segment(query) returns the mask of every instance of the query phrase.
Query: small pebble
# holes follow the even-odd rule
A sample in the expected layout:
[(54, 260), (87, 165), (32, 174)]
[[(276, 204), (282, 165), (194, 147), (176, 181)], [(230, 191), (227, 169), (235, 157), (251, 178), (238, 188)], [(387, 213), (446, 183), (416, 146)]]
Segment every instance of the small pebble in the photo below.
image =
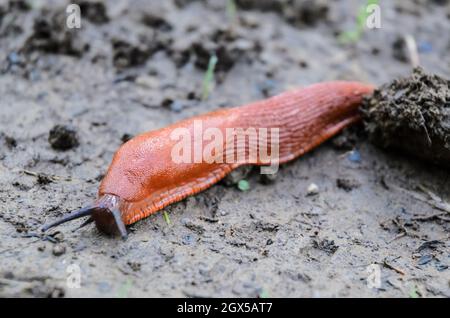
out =
[(193, 235), (188, 234), (183, 237), (182, 242), (185, 245), (191, 245), (195, 243), (195, 239), (194, 239)]
[(58, 231), (58, 232), (55, 233), (51, 236), (55, 239), (60, 242), (64, 240), (64, 236), (63, 233)]
[(102, 293), (106, 293), (111, 291), (111, 289), (112, 289), (110, 284), (106, 282), (101, 282), (97, 284), (98, 290)]
[(155, 77), (143, 75), (144, 76), (140, 76), (135, 79), (135, 83), (143, 87), (149, 88), (151, 89), (155, 89), (159, 88), (160, 84), (159, 80)]
[(276, 88), (277, 84), (276, 81), (275, 81), (271, 79), (268, 79), (263, 82), (258, 84), (257, 85), (258, 92), (259, 90), (263, 96), (266, 97), (270, 96)]
[(319, 192), (319, 188), (315, 183), (311, 183), (308, 187), (307, 190), (307, 194), (308, 196), (317, 195)]
[(432, 262), (433, 256), (430, 254), (425, 255), (421, 256), (418, 262), (418, 266), (419, 264), (420, 266), (428, 264), (431, 260)]
[(433, 51), (433, 48), (431, 43), (423, 41), (418, 44), (418, 49), (419, 53), (429, 53)]
[(8, 62), (11, 64), (19, 64), (21, 61), (20, 56), (15, 52), (11, 52), (8, 56)]
[(183, 110), (183, 106), (182, 102), (181, 102), (177, 100), (173, 101), (170, 105), (170, 107), (171, 111), (176, 112), (181, 112)]
[(60, 244), (56, 244), (55, 246), (54, 244), (53, 250), (52, 252), (54, 256), (58, 256), (63, 255), (66, 251), (66, 249), (64, 245)]
[(359, 151), (358, 150), (354, 150), (350, 152), (348, 156), (348, 160), (352, 161), (350, 162), (360, 163), (361, 161), (361, 156)]

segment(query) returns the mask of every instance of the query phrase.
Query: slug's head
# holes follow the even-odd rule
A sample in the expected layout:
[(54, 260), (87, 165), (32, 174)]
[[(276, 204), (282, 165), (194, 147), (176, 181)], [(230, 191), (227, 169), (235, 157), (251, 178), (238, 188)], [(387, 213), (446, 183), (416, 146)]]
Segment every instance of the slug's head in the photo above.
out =
[(120, 207), (120, 200), (117, 196), (111, 195), (104, 195), (92, 205), (72, 212), (58, 220), (50, 224), (46, 225), (42, 228), (42, 231), (46, 231), (49, 229), (72, 220), (84, 217), (89, 217), (78, 229), (92, 222), (95, 222), (97, 228), (101, 231), (108, 234), (115, 235), (120, 234), (124, 240), (127, 238), (127, 233), (125, 225), (123, 221), (119, 207)]

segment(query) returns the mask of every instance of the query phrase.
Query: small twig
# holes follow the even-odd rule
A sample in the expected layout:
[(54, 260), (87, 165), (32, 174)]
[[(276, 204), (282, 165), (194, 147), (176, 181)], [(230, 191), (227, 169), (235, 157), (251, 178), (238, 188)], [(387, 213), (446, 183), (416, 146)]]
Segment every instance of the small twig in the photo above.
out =
[(427, 221), (432, 220), (437, 218), (438, 219), (442, 219), (440, 218), (446, 214), (442, 212), (443, 213), (438, 213), (430, 215), (421, 215), (414, 217), (411, 218), (411, 220), (420, 221)]
[(22, 170), (20, 171), (27, 175), (37, 177), (37, 178), (41, 177), (45, 177), (52, 181), (56, 182), (57, 181), (65, 181), (70, 182), (75, 180), (70, 177), (65, 177), (54, 175), (49, 175), (44, 173), (40, 173), (27, 170)]
[(418, 188), (430, 197), (429, 199), (417, 192), (408, 190), (396, 185), (390, 184), (389, 186), (406, 193), (418, 200), (428, 204), (436, 209), (446, 212), (446, 213), (450, 213), (450, 204), (441, 199), (441, 198), (422, 185), (421, 184)]
[(386, 223), (388, 222), (392, 222), (400, 231), (401, 232), (394, 237), (394, 238), (387, 242), (389, 244), (396, 240), (405, 236), (415, 237), (416, 238), (420, 237), (418, 234), (410, 231), (402, 224), (398, 218), (398, 217), (391, 219), (381, 222), (380, 225), (383, 229), (387, 229)]
[(388, 241), (388, 244), (392, 243), (394, 241), (407, 235), (407, 233), (405, 232), (403, 232), (397, 235), (392, 239)]
[(408, 49), (410, 61), (413, 67), (416, 67), (420, 65), (420, 61), (416, 42), (413, 36), (408, 34), (404, 36), (404, 40), (406, 45), (407, 51)]
[(383, 261), (383, 266), (392, 270), (393, 270), (398, 273), (402, 275), (406, 275), (406, 274), (403, 270), (396, 267), (387, 262), (387, 261), (385, 258)]
[(445, 212), (450, 213), (450, 204), (446, 202), (441, 198), (423, 185), (419, 185), (418, 188), (425, 193), (430, 197), (430, 200), (425, 199), (424, 203), (425, 202), (431, 205), (437, 209)]
[(432, 145), (432, 141), (429, 134), (428, 130), (426, 126), (426, 122), (424, 117), (421, 111), (419, 109), (419, 112), (420, 116), (423, 121), (423, 125), (422, 125), (424, 129), (427, 139), (428, 145), (430, 148)]

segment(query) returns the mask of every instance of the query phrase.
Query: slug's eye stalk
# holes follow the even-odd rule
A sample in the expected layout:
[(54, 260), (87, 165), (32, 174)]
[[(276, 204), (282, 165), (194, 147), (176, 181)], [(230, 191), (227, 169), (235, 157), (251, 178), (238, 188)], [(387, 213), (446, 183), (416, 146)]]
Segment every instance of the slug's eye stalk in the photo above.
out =
[(54, 222), (44, 226), (40, 230), (44, 232), (51, 228), (55, 227), (59, 225), (82, 217), (89, 216), (92, 214), (94, 209), (97, 209), (97, 207), (87, 207), (74, 211), (58, 220)]
[(114, 218), (116, 227), (122, 238), (123, 239), (125, 240), (127, 237), (127, 233), (125, 225), (122, 220), (120, 210), (118, 209), (116, 209), (111, 212)]
[(42, 227), (41, 231), (46, 231), (51, 228), (55, 227), (61, 224), (86, 216), (90, 216), (90, 218), (88, 219), (79, 227), (76, 230), (85, 226), (94, 221), (98, 229), (108, 234), (120, 234), (123, 239), (127, 239), (127, 233), (125, 225), (122, 219), (120, 210), (117, 207), (113, 206), (111, 208), (100, 206), (90, 206), (74, 211), (58, 220)]

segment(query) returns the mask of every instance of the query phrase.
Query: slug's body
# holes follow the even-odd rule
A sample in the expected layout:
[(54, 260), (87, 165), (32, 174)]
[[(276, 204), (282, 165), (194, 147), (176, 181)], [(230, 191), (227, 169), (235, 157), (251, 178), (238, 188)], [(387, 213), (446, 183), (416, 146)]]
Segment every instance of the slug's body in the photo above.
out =
[[(227, 129), (270, 129), (277, 128), (279, 133), (278, 143), (269, 145), (269, 152), (277, 148), (279, 155), (272, 164), (281, 164), (294, 159), (317, 146), (347, 126), (360, 119), (358, 107), (364, 96), (374, 91), (372, 86), (354, 82), (330, 82), (317, 84), (287, 92), (271, 98), (239, 107), (221, 110), (184, 120), (167, 127), (139, 135), (124, 144), (116, 153), (106, 175), (100, 185), (97, 202), (88, 207), (74, 212), (63, 219), (45, 227), (46, 229), (81, 216), (89, 215), (100, 230), (109, 233), (119, 232), (126, 237), (125, 226), (133, 223), (171, 204), (205, 189), (216, 183), (234, 169), (245, 164), (267, 165), (267, 161), (259, 157), (259, 151), (254, 152), (258, 154), (255, 161), (227, 161), (225, 157), (232, 148), (223, 141), (222, 153), (214, 152), (214, 158), (224, 159), (206, 162), (194, 160), (180, 163), (174, 161), (173, 150), (181, 140), (172, 137), (176, 128), (189, 133), (191, 143), (203, 149), (210, 141), (205, 141), (203, 135), (209, 128), (218, 129), (225, 137)], [(247, 155), (262, 144), (268, 144), (270, 134), (257, 142), (247, 142), (240, 146), (233, 143), (235, 152)], [(201, 123), (201, 133), (196, 132), (196, 123)]]

